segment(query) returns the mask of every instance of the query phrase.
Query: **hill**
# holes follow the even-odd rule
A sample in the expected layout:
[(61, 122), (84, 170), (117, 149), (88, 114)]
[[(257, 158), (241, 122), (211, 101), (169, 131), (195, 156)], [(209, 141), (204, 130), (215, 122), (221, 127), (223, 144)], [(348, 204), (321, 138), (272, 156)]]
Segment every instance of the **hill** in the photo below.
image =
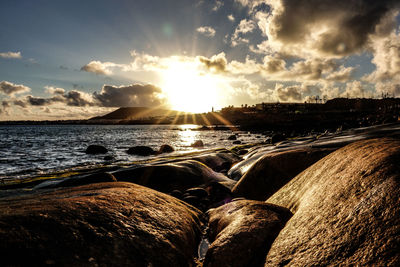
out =
[(166, 109), (156, 109), (145, 107), (121, 107), (114, 111), (103, 116), (94, 117), (89, 120), (135, 120), (144, 119), (152, 117), (164, 116), (168, 115), (169, 116), (175, 116), (178, 112), (179, 111), (175, 111)]

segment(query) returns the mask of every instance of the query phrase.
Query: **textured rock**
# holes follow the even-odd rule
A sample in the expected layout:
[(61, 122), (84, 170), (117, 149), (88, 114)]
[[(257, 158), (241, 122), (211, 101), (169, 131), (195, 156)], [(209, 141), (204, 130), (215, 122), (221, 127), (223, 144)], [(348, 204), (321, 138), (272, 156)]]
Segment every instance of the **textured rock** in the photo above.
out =
[(239, 266), (262, 266), (268, 249), (291, 215), (290, 211), (284, 208), (258, 201), (244, 200), (236, 200), (218, 208), (209, 210), (209, 236), (212, 243), (207, 252), (203, 266)]
[(292, 150), (267, 154), (259, 159), (236, 184), (232, 190), (233, 196), (243, 197), (256, 200), (265, 200), (298, 174), (334, 150), (335, 149), (321, 149), (306, 148), (302, 149)]
[(204, 144), (202, 140), (198, 140), (191, 144), (191, 147), (203, 147), (204, 145)]
[(198, 161), (192, 160), (186, 160), (184, 161), (154, 165), (138, 165), (131, 168), (116, 171), (113, 174), (118, 181), (126, 181), (135, 183), (146, 186), (165, 193), (169, 193), (175, 190), (185, 191), (190, 188), (197, 187), (204, 187), (213, 182), (217, 182), (222, 184), (228, 188), (232, 188), (235, 182), (222, 174), (215, 172), (211, 169)]
[(383, 138), (361, 141), (346, 146), (330, 154), (297, 176), (266, 201), (289, 208), (294, 214), (275, 240), (266, 258), (265, 266), (280, 266), (284, 265), (305, 266), (336, 266), (340, 265), (379, 266), (400, 266), (400, 184), (400, 140)]
[(158, 154), (166, 153), (170, 153), (175, 151), (175, 149), (171, 146), (167, 144), (163, 144), (165, 145), (161, 145), (158, 151)]
[(155, 153), (155, 152), (151, 147), (145, 146), (136, 146), (129, 148), (127, 151), (128, 154), (142, 156), (147, 156), (154, 155)]
[(86, 150), (85, 153), (88, 154), (104, 154), (108, 152), (108, 151), (104, 146), (98, 145), (89, 145)]
[(229, 170), (233, 164), (234, 164), (238, 162), (242, 159), (233, 153), (227, 150), (221, 150), (223, 151), (210, 152), (204, 153), (198, 156), (196, 156), (190, 157), (194, 160), (200, 161), (201, 162), (209, 167), (215, 171), (219, 172), (225, 170)]
[(96, 173), (87, 175), (82, 175), (66, 178), (59, 180), (53, 180), (51, 179), (40, 184), (34, 187), (34, 189), (54, 188), (61, 187), (68, 187), (77, 186), (95, 183), (108, 182), (115, 182), (117, 181), (115, 177), (111, 174), (106, 172), (98, 172), (100, 173)]
[(79, 187), (40, 192), (23, 196), (4, 198), (0, 199), (0, 252), (2, 266), (42, 266), (46, 265), (67, 266), (194, 266), (193, 260), (198, 244), (201, 224), (199, 218), (199, 211), (172, 197), (141, 186), (129, 183), (103, 183)]

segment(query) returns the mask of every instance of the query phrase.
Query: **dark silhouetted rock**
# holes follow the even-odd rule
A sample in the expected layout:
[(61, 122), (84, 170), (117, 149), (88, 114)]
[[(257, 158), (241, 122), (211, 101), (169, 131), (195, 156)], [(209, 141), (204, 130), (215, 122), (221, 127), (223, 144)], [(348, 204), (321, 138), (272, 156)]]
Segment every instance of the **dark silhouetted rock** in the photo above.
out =
[(232, 142), (232, 144), (239, 144), (243, 143), (239, 140), (235, 140), (237, 141)]
[(135, 146), (128, 149), (127, 153), (131, 155), (146, 156), (154, 155), (155, 153), (155, 152), (151, 147), (145, 146)]
[(198, 140), (191, 144), (191, 147), (197, 147), (195, 148), (202, 147), (204, 146), (204, 144), (202, 140)]
[(58, 266), (195, 266), (194, 259), (200, 237), (201, 224), (198, 210), (172, 197), (141, 186), (130, 183), (104, 183), (72, 188), (67, 188), (48, 191), (40, 191), (27, 195), (0, 199), (0, 249), (1, 265), (6, 266), (45, 266), (51, 264)]
[(98, 173), (90, 174), (86, 175), (82, 175), (74, 176), (66, 178), (59, 180), (51, 180), (45, 181), (42, 183), (34, 187), (36, 189), (52, 188), (65, 187), (79, 186), (84, 185), (96, 183), (109, 182), (115, 182), (117, 181), (115, 177), (111, 174), (107, 172), (100, 172)]
[(162, 192), (167, 193), (177, 190), (184, 191), (190, 188), (197, 187), (204, 187), (213, 182), (224, 184), (220, 186), (226, 187), (230, 192), (230, 190), (236, 182), (219, 173), (215, 172), (204, 164), (194, 160), (186, 160), (184, 161), (153, 165), (137, 165), (133, 167), (115, 171), (113, 174), (118, 181), (126, 181), (135, 183), (149, 187)]
[(208, 196), (208, 192), (203, 188), (198, 187), (196, 188), (191, 188), (186, 190), (185, 193), (189, 194), (190, 195), (195, 196), (199, 198), (209, 197)]
[(233, 267), (252, 266), (262, 266), (265, 261), (266, 253), (278, 234), (292, 214), (288, 209), (269, 204), (263, 202), (247, 200), (237, 200), (224, 205), (218, 208), (209, 210), (209, 239), (212, 243), (207, 252), (203, 266), (207, 267), (216, 266), (229, 266)]
[(166, 153), (170, 153), (175, 151), (175, 149), (171, 146), (167, 144), (165, 144), (161, 146), (158, 152), (159, 154)]
[(86, 150), (85, 153), (88, 154), (104, 154), (108, 152), (108, 151), (104, 146), (98, 145), (89, 145)]
[(228, 137), (228, 140), (237, 140), (237, 139), (236, 135), (232, 135)]
[(285, 265), (296, 266), (348, 266), (352, 265), (367, 266), (400, 266), (400, 237), (399, 233), (400, 225), (400, 185), (400, 140), (383, 138), (356, 142), (346, 146), (332, 153), (310, 167), (297, 176), (267, 200), (268, 202), (289, 208), (294, 214), (275, 240), (270, 249), (266, 258), (265, 266), (281, 266)]
[(298, 174), (313, 164), (333, 151), (335, 149), (325, 149), (309, 148), (307, 149), (302, 149), (271, 153), (267, 154), (259, 159), (243, 176), (238, 182), (232, 190), (233, 196), (243, 197), (256, 200), (265, 200)]
[(284, 140), (287, 138), (282, 134), (278, 133), (273, 135), (272, 134), (270, 142), (273, 144)]
[(105, 155), (104, 160), (109, 161), (114, 160), (114, 157), (112, 156), (106, 156)]

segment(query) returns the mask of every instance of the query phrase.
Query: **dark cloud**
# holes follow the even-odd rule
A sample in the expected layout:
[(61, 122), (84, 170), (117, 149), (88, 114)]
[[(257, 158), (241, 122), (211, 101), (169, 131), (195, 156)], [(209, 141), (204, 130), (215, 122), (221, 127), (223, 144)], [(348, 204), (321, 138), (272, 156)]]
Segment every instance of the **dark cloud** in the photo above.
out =
[(208, 69), (218, 73), (219, 72), (225, 72), (227, 65), (227, 61), (225, 55), (226, 54), (222, 52), (222, 53), (215, 55), (210, 58), (202, 57), (204, 56), (199, 56), (198, 59), (201, 63), (205, 65)]
[(0, 92), (5, 94), (7, 95), (11, 95), (23, 93), (31, 91), (30, 90), (30, 88), (26, 86), (22, 85), (14, 84), (10, 82), (6, 81), (1, 81), (0, 84)]
[(76, 90), (73, 90), (63, 95), (64, 100), (65, 98), (65, 103), (69, 106), (75, 106), (79, 107), (88, 106), (94, 106), (95, 104), (93, 101), (93, 99), (89, 94), (81, 92)]
[(302, 101), (302, 99), (301, 88), (298, 86), (293, 86), (285, 87), (281, 84), (277, 84), (275, 90), (276, 96), (279, 101), (286, 102), (297, 102)]
[(400, 1), (395, 0), (297, 0), (282, 0), (278, 1), (269, 2), (272, 8), (272, 16), (260, 16), (264, 21), (260, 21), (258, 25), (265, 25), (265, 31), (273, 46), (275, 41), (283, 45), (281, 46), (275, 44), (277, 49), (288, 51), (292, 50), (292, 54), (302, 50), (310, 50), (319, 55), (342, 56), (351, 54), (358, 51), (366, 45), (369, 35), (373, 34), (377, 31), (377, 27), (394, 8), (399, 6)]
[(23, 108), (26, 108), (27, 106), (27, 102), (19, 99), (15, 100), (13, 102), (14, 105), (19, 106)]
[(48, 105), (52, 103), (54, 103), (53, 102), (52, 98), (47, 98), (35, 97), (31, 95), (28, 95), (26, 98), (27, 103), (32, 106), (43, 106)]
[(151, 107), (158, 106), (164, 104), (163, 100), (159, 96), (162, 91), (160, 88), (150, 84), (145, 85), (139, 84), (132, 84), (134, 85), (116, 87), (116, 86), (104, 85), (100, 93), (95, 92), (93, 95), (93, 98), (98, 101), (100, 106), (107, 107), (120, 107), (143, 106)]

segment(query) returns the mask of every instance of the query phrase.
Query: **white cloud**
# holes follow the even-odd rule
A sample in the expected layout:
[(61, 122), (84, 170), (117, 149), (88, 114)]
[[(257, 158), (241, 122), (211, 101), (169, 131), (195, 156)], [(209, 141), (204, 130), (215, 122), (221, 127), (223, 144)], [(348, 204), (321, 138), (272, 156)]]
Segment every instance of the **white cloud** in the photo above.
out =
[(3, 58), (21, 59), (22, 57), (21, 52), (2, 52), (1, 54), (0, 52), (0, 57)]
[(0, 93), (1, 93), (12, 96), (16, 94), (20, 94), (22, 93), (29, 92), (31, 89), (29, 87), (22, 85), (15, 84), (7, 81), (1, 81), (0, 84)]
[(82, 71), (84, 71), (102, 75), (111, 75), (112, 73), (112, 68), (116, 67), (120, 67), (122, 66), (111, 62), (92, 61), (82, 67), (81, 68)]
[(228, 20), (233, 21), (231, 22), (235, 21), (235, 19), (233, 15), (234, 14), (230, 14), (227, 16)]
[(220, 0), (216, 0), (215, 3), (214, 8), (213, 6), (212, 11), (216, 12), (217, 11), (225, 4), (221, 1)]
[(232, 35), (231, 40), (231, 45), (234, 47), (241, 43), (249, 43), (249, 40), (243, 37), (245, 35), (248, 33), (252, 32), (256, 27), (255, 23), (251, 20), (243, 19), (243, 21), (242, 19)]
[(207, 26), (203, 26), (198, 28), (197, 29), (196, 31), (208, 37), (214, 37), (216, 33), (215, 29), (211, 27)]

